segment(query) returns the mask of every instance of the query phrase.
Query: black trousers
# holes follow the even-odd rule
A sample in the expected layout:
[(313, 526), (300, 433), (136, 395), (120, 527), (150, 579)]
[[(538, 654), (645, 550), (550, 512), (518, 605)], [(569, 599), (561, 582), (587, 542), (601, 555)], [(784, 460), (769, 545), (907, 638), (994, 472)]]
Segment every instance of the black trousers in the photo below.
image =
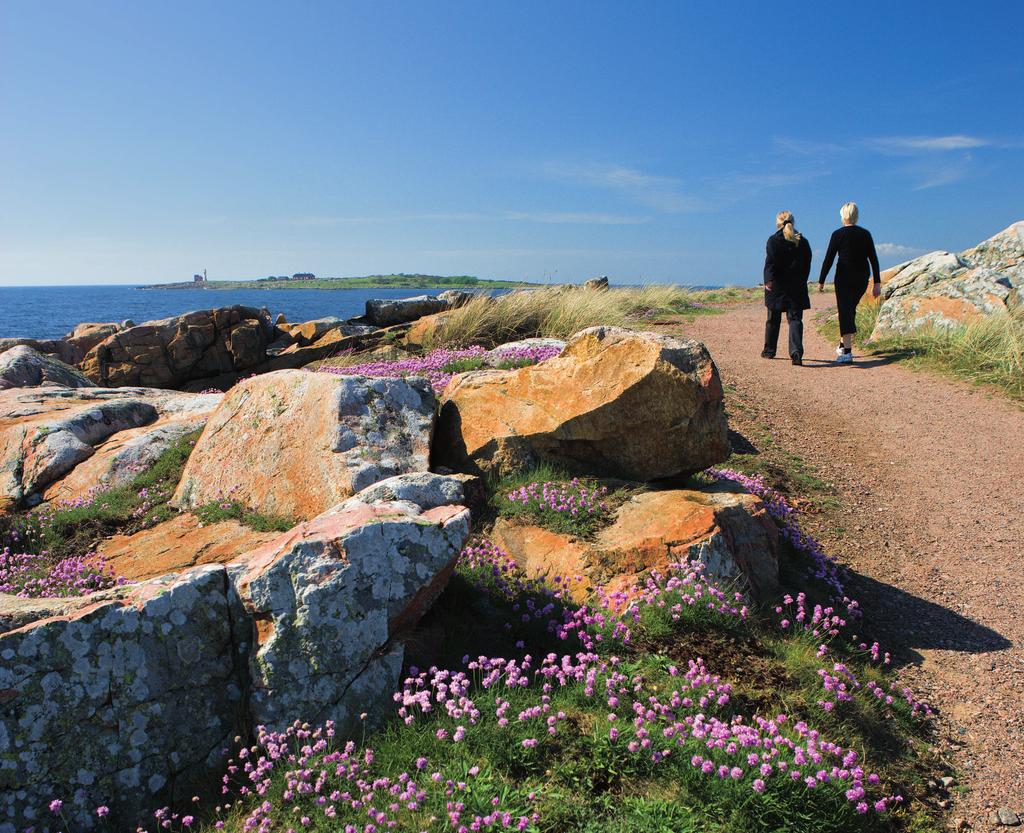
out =
[(868, 284), (868, 277), (858, 278), (852, 278), (844, 276), (837, 276), (835, 283), (835, 290), (840, 326), (841, 335), (851, 335), (857, 333), (856, 320), (856, 312), (859, 302), (866, 292)]
[[(788, 325), (788, 343), (790, 358), (803, 358), (803, 324), (802, 320), (803, 310), (799, 309), (785, 309)], [(775, 357), (781, 326), (781, 318), (784, 310), (768, 308), (767, 313), (767, 319), (765, 329), (764, 353)]]

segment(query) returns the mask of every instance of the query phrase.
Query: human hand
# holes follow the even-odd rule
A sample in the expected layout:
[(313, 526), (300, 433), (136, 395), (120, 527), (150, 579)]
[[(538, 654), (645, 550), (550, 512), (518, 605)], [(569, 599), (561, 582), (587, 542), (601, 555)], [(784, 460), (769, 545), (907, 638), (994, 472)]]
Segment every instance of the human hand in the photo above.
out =
[(771, 281), (768, 281), (764, 282), (764, 289), (769, 292), (772, 291), (773, 287), (773, 283)]
[(821, 293), (825, 292), (825, 284), (823, 283), (819, 283), (818, 285), (818, 289), (819, 293)]
[(881, 291), (881, 284), (878, 282), (873, 282), (872, 295), (875, 299), (876, 298), (880, 297)]

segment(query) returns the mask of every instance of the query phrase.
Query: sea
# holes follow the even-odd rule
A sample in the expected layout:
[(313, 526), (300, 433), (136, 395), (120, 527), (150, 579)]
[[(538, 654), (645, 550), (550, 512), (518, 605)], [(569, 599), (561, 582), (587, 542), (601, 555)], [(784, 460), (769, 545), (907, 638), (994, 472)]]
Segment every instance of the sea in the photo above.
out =
[(131, 286), (97, 285), (53, 286), (0, 286), (0, 337), (58, 338), (68, 333), (78, 324), (84, 322), (119, 322), (130, 318), (135, 324), (181, 314), (185, 312), (240, 304), (259, 308), (266, 306), (274, 316), (283, 312), (288, 321), (297, 322), (329, 316), (349, 318), (364, 314), (366, 300), (378, 298), (391, 299), (438, 293), (445, 288), (412, 288), (288, 289), (263, 290), (141, 289)]

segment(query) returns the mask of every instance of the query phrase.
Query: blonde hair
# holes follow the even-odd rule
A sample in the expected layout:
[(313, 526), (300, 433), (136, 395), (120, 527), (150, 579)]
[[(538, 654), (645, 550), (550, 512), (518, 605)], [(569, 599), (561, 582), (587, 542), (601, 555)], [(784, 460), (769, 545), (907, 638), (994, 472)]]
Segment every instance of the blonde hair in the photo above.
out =
[(777, 214), (776, 221), (777, 228), (782, 229), (785, 239), (792, 243), (798, 243), (802, 238), (801, 234), (795, 230), (793, 213), (789, 211), (781, 211)]
[(853, 202), (848, 202), (840, 208), (840, 215), (844, 224), (848, 225), (852, 225), (857, 223), (859, 216), (858, 206)]

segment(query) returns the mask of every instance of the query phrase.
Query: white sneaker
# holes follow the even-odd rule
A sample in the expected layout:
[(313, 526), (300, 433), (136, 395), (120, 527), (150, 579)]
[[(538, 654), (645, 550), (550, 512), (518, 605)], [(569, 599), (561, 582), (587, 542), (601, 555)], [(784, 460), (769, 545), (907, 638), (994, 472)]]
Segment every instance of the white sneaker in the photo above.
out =
[(853, 362), (853, 356), (852, 351), (848, 353), (840, 351), (837, 352), (836, 364), (845, 364)]

